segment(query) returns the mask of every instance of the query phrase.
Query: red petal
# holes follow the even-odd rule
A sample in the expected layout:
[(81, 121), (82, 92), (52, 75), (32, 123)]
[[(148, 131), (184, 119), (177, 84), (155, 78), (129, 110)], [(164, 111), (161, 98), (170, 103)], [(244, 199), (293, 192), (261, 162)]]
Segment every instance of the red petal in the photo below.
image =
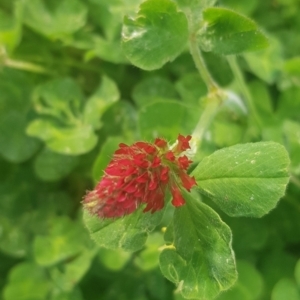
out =
[(187, 170), (189, 166), (189, 165), (193, 162), (189, 160), (187, 156), (184, 155), (184, 156), (178, 158), (178, 164), (181, 169)]
[(192, 137), (193, 136), (189, 135), (185, 137), (184, 136), (179, 134), (177, 139), (178, 141), (178, 145), (177, 143), (176, 149), (178, 152), (182, 152), (188, 149), (190, 149), (189, 141), (190, 141)]
[(152, 162), (152, 163), (151, 167), (154, 168), (158, 167), (161, 163), (161, 159), (159, 157), (155, 156)]
[(173, 198), (171, 204), (172, 202), (173, 206), (177, 207), (181, 206), (185, 204), (185, 201), (181, 194), (181, 193), (178, 187), (174, 186), (175, 187), (172, 187), (171, 191)]
[(163, 167), (160, 174), (160, 179), (161, 181), (166, 182), (169, 180), (169, 168), (167, 167)]
[(174, 154), (171, 150), (169, 151), (165, 154), (165, 158), (170, 161), (172, 162), (175, 161), (175, 155)]
[(190, 190), (193, 186), (197, 184), (195, 179), (194, 177), (190, 177), (189, 175), (184, 172), (180, 172), (179, 175), (183, 186), (186, 190), (190, 191)]
[(158, 147), (163, 149), (164, 148), (167, 146), (167, 142), (163, 139), (159, 138), (156, 138), (154, 144)]

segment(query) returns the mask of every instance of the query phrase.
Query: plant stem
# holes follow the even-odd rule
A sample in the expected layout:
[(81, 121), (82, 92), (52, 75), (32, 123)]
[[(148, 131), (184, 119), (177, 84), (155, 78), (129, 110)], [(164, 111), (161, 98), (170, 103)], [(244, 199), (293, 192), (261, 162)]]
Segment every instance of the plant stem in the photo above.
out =
[(243, 75), (237, 62), (236, 57), (232, 55), (227, 57), (228, 61), (229, 64), (232, 70), (235, 77), (240, 85), (241, 91), (244, 95), (245, 101), (246, 99), (246, 104), (250, 112), (254, 118), (257, 124), (260, 129), (262, 128), (262, 123), (257, 113), (253, 100), (252, 96), (247, 86)]
[(53, 74), (52, 72), (48, 70), (41, 66), (31, 63), (23, 61), (11, 60), (13, 59), (6, 58), (3, 63), (4, 65), (4, 66), (17, 69), (28, 71), (36, 73), (49, 74)]
[(192, 134), (191, 147), (192, 151), (189, 155), (194, 156), (198, 148), (200, 148), (204, 135), (207, 129), (208, 128), (217, 112), (218, 109), (223, 100), (224, 96), (222, 89), (218, 85), (214, 80), (206, 66), (205, 62), (202, 56), (198, 45), (195, 30), (195, 33), (192, 33), (189, 40), (190, 52), (193, 58), (195, 65), (199, 72), (203, 80), (207, 87), (208, 93), (206, 97), (203, 101), (206, 101), (204, 110), (202, 113), (198, 123), (195, 128)]
[(207, 87), (208, 91), (208, 93), (214, 92), (219, 89), (218, 85), (217, 84), (213, 79), (207, 68), (203, 58), (200, 51), (195, 34), (191, 34), (189, 42), (190, 48), (190, 52), (193, 58), (195, 64), (203, 80)]
[(222, 98), (221, 94), (216, 93), (214, 94), (208, 95), (207, 98), (203, 99), (203, 101), (206, 101), (206, 105), (204, 110), (202, 113), (198, 123), (195, 128), (192, 134), (192, 146), (191, 148), (193, 149), (192, 154), (194, 155), (196, 152), (198, 148), (200, 148), (204, 135), (207, 129), (210, 125), (217, 112), (219, 107), (222, 102)]

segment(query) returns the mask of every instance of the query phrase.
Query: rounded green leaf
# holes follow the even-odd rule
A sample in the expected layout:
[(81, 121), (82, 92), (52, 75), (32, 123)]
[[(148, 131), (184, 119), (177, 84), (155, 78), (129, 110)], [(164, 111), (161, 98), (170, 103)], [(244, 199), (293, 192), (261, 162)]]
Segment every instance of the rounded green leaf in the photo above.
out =
[(255, 22), (244, 16), (231, 10), (223, 8), (210, 7), (203, 11), (203, 18), (206, 23), (205, 29), (201, 32), (200, 39), (200, 46), (206, 51), (212, 51), (216, 53), (225, 55), (241, 53), (241, 52), (254, 51), (259, 50), (268, 46), (268, 40), (258, 28)]
[(132, 97), (137, 105), (141, 107), (156, 101), (161, 98), (167, 99), (171, 99), (173, 100), (177, 98), (177, 94), (173, 84), (166, 78), (157, 76), (155, 77), (150, 77), (145, 79), (141, 81), (135, 86), (133, 90)]
[(14, 18), (13, 18), (4, 12), (5, 11), (0, 10), (0, 45), (3, 45), (8, 52), (12, 52), (16, 46), (17, 46), (21, 39), (21, 19), (22, 3), (20, 2), (15, 2), (14, 5)]
[(288, 172), (289, 160), (288, 154), (282, 145), (272, 142), (261, 142), (255, 143), (241, 144), (219, 150), (202, 160), (193, 172), (197, 182), (200, 192), (205, 194), (209, 197), (226, 213), (231, 216), (244, 216), (261, 217), (275, 207), (278, 201), (284, 194), (289, 178)]
[(89, 125), (80, 124), (79, 126), (75, 127), (60, 127), (60, 125), (55, 122), (51, 120), (41, 119), (37, 119), (29, 124), (26, 131), (28, 135), (33, 136), (39, 138), (45, 142), (48, 148), (55, 152), (68, 155), (79, 155), (88, 152), (93, 149), (97, 142), (97, 137), (94, 132), (92, 127)]
[(33, 248), (36, 262), (42, 266), (49, 266), (61, 262), (66, 259), (76, 255), (81, 252), (84, 248), (86, 242), (83, 228), (78, 223), (72, 222), (69, 218), (65, 217), (58, 217), (53, 219), (48, 235), (37, 235), (34, 240)]
[(44, 149), (36, 158), (34, 164), (34, 168), (36, 173), (39, 178), (45, 181), (54, 181), (59, 180), (63, 178), (69, 174), (75, 167), (78, 161), (77, 157), (58, 154), (47, 149)]
[(34, 30), (44, 35), (49, 38), (54, 39), (58, 38), (63, 39), (66, 35), (70, 35), (75, 32), (79, 29), (85, 24), (87, 15), (87, 10), (85, 6), (82, 2), (77, 0), (59, 1), (51, 1), (52, 5), (46, 4), (47, 1), (39, 0), (32, 0), (30, 1), (25, 1), (24, 10), (24, 20), (26, 24)]
[(188, 106), (179, 102), (175, 101), (156, 101), (156, 102), (142, 107), (139, 112), (138, 120), (138, 124), (141, 135), (143, 139), (147, 139), (151, 140), (155, 137), (160, 136), (165, 138), (169, 140), (174, 140), (179, 134), (190, 134), (196, 125), (200, 115), (200, 111), (193, 106)]
[(125, 251), (121, 249), (116, 249), (114, 250), (110, 249), (102, 248), (99, 250), (99, 254), (98, 256), (100, 261), (104, 266), (110, 270), (115, 271), (120, 271), (126, 264), (130, 259), (131, 257), (131, 253), (125, 252)]
[(31, 157), (37, 150), (40, 145), (39, 141), (30, 137), (26, 135), (25, 130), (27, 123), (26, 116), (24, 113), (16, 111), (10, 111), (1, 116), (0, 123), (0, 154), (6, 159), (12, 162), (19, 163), (25, 161)]
[(199, 105), (200, 101), (200, 99), (206, 95), (207, 93), (207, 89), (201, 77), (198, 73), (187, 73), (189, 74), (184, 74), (175, 84), (176, 89), (180, 95), (184, 102), (189, 103), (187, 104)]
[(101, 126), (100, 119), (104, 112), (115, 102), (119, 99), (120, 95), (117, 86), (114, 81), (107, 77), (103, 75), (102, 81), (100, 85), (94, 93), (88, 100), (85, 106), (83, 115), (83, 119), (85, 124), (91, 124), (93, 127), (98, 129)]
[[(96, 248), (94, 249), (86, 249), (76, 256), (71, 258), (70, 260), (63, 264), (63, 268), (59, 265), (50, 269), (49, 273), (53, 282), (57, 287), (63, 291), (67, 291), (70, 292), (74, 289), (76, 285), (81, 279), (88, 271), (90, 267), (97, 250)], [(73, 298), (69, 299), (73, 300)]]
[(234, 255), (231, 246), (232, 237), (230, 229), (220, 218), (216, 212), (202, 202), (192, 198), (189, 194), (185, 194), (186, 205), (176, 208), (172, 224), (174, 237), (173, 244), (165, 247), (160, 256), (160, 267), (163, 274), (171, 281), (178, 285), (178, 289), (184, 298), (191, 299), (214, 299), (221, 292), (227, 289), (233, 285), (237, 278)]
[(294, 280), (287, 278), (283, 278), (275, 285), (271, 295), (271, 300), (287, 300), (285, 299), (294, 300), (300, 300), (300, 293), (298, 288)]
[(39, 300), (46, 299), (49, 292), (51, 288), (51, 283), (48, 279), (45, 270), (38, 266), (33, 263), (28, 262), (24, 262), (17, 265), (12, 269), (9, 275), (9, 279), (8, 284), (4, 287), (3, 295), (5, 300), (34, 300), (32, 299)]
[(125, 54), (132, 64), (146, 70), (153, 70), (162, 67), (166, 62), (174, 60), (181, 52), (184, 48), (188, 39), (188, 24), (184, 13), (178, 11), (175, 3), (169, 0), (148, 0), (141, 4), (137, 17), (133, 19), (125, 17), (123, 26), (122, 39), (123, 47)]

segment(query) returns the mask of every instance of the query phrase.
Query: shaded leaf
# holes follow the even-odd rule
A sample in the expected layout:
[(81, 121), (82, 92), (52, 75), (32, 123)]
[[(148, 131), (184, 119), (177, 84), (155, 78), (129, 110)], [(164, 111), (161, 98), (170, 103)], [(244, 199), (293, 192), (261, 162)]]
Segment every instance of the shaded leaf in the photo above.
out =
[(142, 107), (139, 112), (138, 124), (141, 135), (143, 139), (147, 139), (151, 140), (155, 137), (160, 136), (165, 138), (169, 140), (173, 140), (177, 137), (179, 133), (184, 134), (190, 134), (196, 125), (198, 120), (200, 116), (200, 111), (193, 106), (188, 106), (184, 104), (174, 101), (155, 101), (157, 102)]
[(39, 138), (45, 142), (50, 150), (63, 154), (70, 155), (79, 155), (87, 152), (94, 148), (97, 142), (97, 137), (94, 132), (93, 128), (89, 125), (85, 125), (76, 127), (69, 127), (71, 128), (62, 127), (55, 122), (48, 120), (41, 119), (37, 119), (29, 124), (26, 130), (27, 134), (31, 136)]
[(24, 300), (30, 300), (34, 299), (39, 300), (46, 299), (49, 291), (51, 287), (50, 281), (48, 281), (46, 273), (42, 268), (30, 262), (25, 262), (17, 265), (12, 269), (9, 275), (9, 281), (4, 290), (3, 294), (5, 300), (17, 300), (15, 299)]
[(49, 38), (54, 39), (58, 38), (63, 39), (65, 35), (69, 35), (75, 32), (79, 29), (85, 24), (87, 15), (87, 9), (81, 1), (76, 0), (52, 1), (47, 2), (42, 0), (31, 0), (29, 1), (25, 1), (24, 10), (24, 20), (26, 24), (36, 31)]
[(47, 149), (45, 149), (39, 153), (35, 160), (34, 165), (34, 169), (39, 178), (45, 181), (56, 181), (61, 179), (67, 176), (75, 167), (78, 162), (77, 157), (71, 156), (62, 155), (51, 151)]
[(114, 81), (107, 77), (103, 75), (101, 84), (92, 96), (88, 100), (85, 106), (83, 116), (83, 120), (85, 124), (89, 124), (96, 128), (100, 128), (101, 124), (100, 123), (100, 119), (104, 112), (115, 102), (120, 99), (120, 95), (117, 86)]

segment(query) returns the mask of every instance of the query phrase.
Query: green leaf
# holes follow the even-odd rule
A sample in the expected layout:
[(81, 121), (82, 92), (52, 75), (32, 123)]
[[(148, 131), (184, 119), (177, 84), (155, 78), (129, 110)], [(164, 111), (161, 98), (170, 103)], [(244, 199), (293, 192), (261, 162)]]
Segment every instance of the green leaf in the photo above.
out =
[(223, 5), (241, 13), (248, 15), (249, 15), (255, 10), (258, 5), (258, 0), (241, 1), (231, 0), (221, 0), (221, 4), (223, 7)]
[(275, 207), (279, 199), (284, 195), (285, 189), (289, 179), (288, 172), (289, 160), (288, 155), (285, 149), (282, 145), (272, 142), (261, 142), (257, 143), (242, 144), (222, 149), (203, 159), (192, 173), (195, 176), (200, 192), (205, 194), (209, 197), (225, 212), (231, 216), (244, 216), (261, 217)]
[(187, 204), (175, 209), (172, 225), (174, 238), (173, 244), (165, 247), (160, 256), (160, 267), (163, 275), (176, 284), (183, 297), (189, 299), (212, 299), (220, 293), (233, 285), (237, 278), (234, 255), (231, 246), (231, 232), (229, 228), (220, 218), (218, 214), (202, 202), (192, 198), (188, 193), (185, 197)]
[(71, 123), (74, 119), (74, 117), (78, 117), (80, 112), (83, 99), (83, 95), (77, 83), (72, 79), (67, 77), (65, 78), (59, 78), (52, 80), (40, 85), (34, 90), (33, 95), (33, 101), (35, 110), (39, 113), (52, 116), (64, 121), (68, 118)]
[(123, 26), (122, 41), (125, 54), (131, 63), (145, 70), (153, 70), (162, 67), (166, 62), (174, 60), (183, 50), (188, 40), (188, 27), (187, 20), (184, 14), (178, 11), (175, 3), (169, 0), (147, 0), (140, 5), (140, 9), (135, 19), (125, 17)]
[(288, 121), (289, 120), (285, 121), (283, 125), (283, 129), (286, 140), (287, 148), (290, 156), (291, 162), (291, 169), (294, 173), (299, 175), (300, 173), (300, 123), (296, 122)]
[(246, 261), (237, 261), (238, 280), (234, 286), (229, 290), (221, 294), (217, 299), (220, 300), (242, 300), (240, 299), (247, 300), (260, 299), (263, 289), (263, 279), (261, 275), (252, 264)]
[(25, 129), (28, 123), (28, 114), (30, 107), (30, 100), (29, 96), (32, 89), (32, 82), (31, 77), (22, 72), (5, 68), (0, 73), (0, 154), (6, 159), (15, 163), (19, 163), (28, 160), (37, 150), (40, 145), (39, 140), (26, 136)]
[[(118, 94), (115, 85), (107, 79), (104, 80), (103, 85), (91, 98), (87, 103), (85, 109), (83, 107), (83, 96), (81, 91), (77, 84), (71, 78), (61, 78), (52, 80), (41, 85), (36, 88), (33, 95), (34, 107), (41, 117), (31, 122), (27, 128), (27, 134), (38, 138), (44, 141), (49, 149), (60, 154), (73, 155), (79, 155), (90, 151), (96, 144), (98, 139), (94, 131), (96, 126), (100, 126), (98, 120), (110, 104), (114, 102)], [(105, 98), (101, 103), (98, 97), (99, 93)]]
[(173, 101), (156, 101), (155, 103), (144, 106), (139, 110), (138, 124), (141, 135), (143, 139), (150, 140), (158, 136), (164, 137), (168, 140), (174, 140), (179, 134), (190, 134), (196, 125), (200, 115), (200, 111), (193, 106), (189, 106)]
[(88, 100), (85, 106), (84, 111), (83, 120), (85, 124), (89, 124), (96, 128), (100, 128), (101, 124), (100, 123), (100, 119), (104, 112), (115, 102), (120, 99), (120, 95), (117, 86), (109, 77), (103, 76), (101, 84), (92, 96)]
[(61, 179), (67, 176), (76, 166), (78, 162), (77, 157), (58, 154), (47, 149), (45, 149), (39, 153), (35, 160), (34, 164), (34, 168), (37, 175), (40, 179), (46, 181), (56, 181)]
[(278, 114), (282, 119), (286, 118), (293, 119), (299, 121), (300, 121), (299, 111), (300, 109), (300, 88), (298, 87), (292, 87), (282, 92), (278, 100)]
[(226, 147), (234, 145), (242, 141), (242, 140), (245, 130), (240, 124), (237, 124), (233, 122), (227, 121), (221, 121), (215, 120), (212, 125), (212, 129), (213, 139), (215, 143), (218, 147)]
[(62, 127), (54, 121), (41, 119), (37, 119), (29, 124), (26, 130), (27, 134), (31, 136), (36, 137), (44, 141), (49, 149), (55, 152), (67, 155), (79, 155), (88, 152), (95, 147), (97, 141), (97, 137), (94, 132), (92, 127), (89, 125), (84, 125), (76, 127)]
[(39, 141), (30, 137), (26, 136), (25, 130), (27, 123), (26, 114), (16, 111), (10, 111), (3, 115), (0, 119), (0, 154), (6, 159), (12, 162), (19, 163), (25, 161), (31, 157), (37, 150), (40, 145)]
[(103, 123), (102, 129), (106, 135), (114, 136), (118, 136), (122, 135), (125, 138), (131, 141), (136, 139), (136, 122), (137, 114), (135, 109), (132, 104), (127, 101), (119, 101), (111, 106), (104, 114), (102, 119)]
[(157, 267), (159, 262), (159, 253), (160, 255), (159, 248), (163, 246), (164, 242), (162, 234), (158, 232), (155, 232), (150, 234), (148, 239), (145, 245), (145, 249), (144, 249), (136, 256), (134, 260), (134, 264), (144, 271), (148, 271)]
[(189, 20), (189, 23), (193, 25), (193, 29), (198, 27), (202, 20), (202, 10), (206, 8), (214, 5), (217, 1), (218, 0), (175, 0), (175, 1), (180, 9), (185, 12), (186, 15)]
[(300, 260), (298, 260), (295, 268), (295, 277), (298, 287), (300, 286)]
[(132, 97), (137, 105), (140, 107), (149, 104), (158, 100), (161, 98), (173, 100), (178, 97), (175, 89), (173, 84), (167, 78), (161, 77), (155, 76), (157, 77), (150, 77), (143, 80), (138, 83), (134, 88), (132, 93)]
[(121, 40), (111, 41), (107, 40), (99, 36), (95, 36), (94, 38), (93, 36), (93, 44), (91, 50), (87, 51), (85, 55), (85, 60), (89, 60), (95, 57), (99, 57), (104, 60), (110, 62), (117, 64), (126, 63), (128, 63), (128, 61), (124, 55), (121, 44)]
[(84, 211), (84, 222), (92, 238), (98, 246), (115, 250), (119, 248), (126, 251), (136, 251), (142, 248), (146, 241), (149, 232), (153, 231), (156, 226), (160, 223), (163, 214), (163, 210), (154, 214), (148, 213), (142, 213), (142, 208), (140, 208), (131, 214), (114, 220), (112, 219), (100, 219), (99, 217), (91, 215), (88, 211)]
[(216, 81), (220, 85), (227, 88), (233, 81), (235, 77), (229, 64), (226, 56), (220, 55), (213, 52), (203, 52), (202, 54), (208, 69), (212, 76)]
[(74, 288), (76, 284), (80, 281), (85, 274), (86, 274), (90, 267), (97, 250), (98, 249), (85, 249), (85, 250), (73, 259), (73, 258), (62, 266), (58, 266), (50, 269), (49, 273), (52, 280), (56, 287), (63, 291), (71, 292)]
[(14, 17), (8, 16), (4, 11), (0, 10), (0, 46), (5, 46), (5, 48), (8, 52), (12, 52), (19, 43), (21, 39), (21, 29), (22, 9), (22, 5), (23, 5), (21, 1), (15, 1), (14, 6)]
[(178, 92), (185, 103), (195, 105), (199, 105), (200, 101), (200, 98), (204, 97), (207, 93), (207, 89), (201, 77), (198, 73), (188, 73), (183, 76), (175, 83), (175, 87)]
[(214, 8), (210, 7), (203, 11), (203, 18), (206, 23), (205, 27), (201, 33), (200, 38), (200, 46), (206, 51), (212, 51), (216, 53), (226, 55), (259, 50), (268, 46), (268, 40), (258, 28), (255, 22), (244, 16), (231, 10), (223, 8)]
[(258, 113), (260, 114), (262, 122), (267, 126), (272, 124), (273, 112), (273, 108), (271, 96), (270, 96), (267, 85), (266, 85), (260, 81), (256, 80), (251, 82), (250, 82), (248, 86), (249, 87), (252, 98)]
[(292, 279), (287, 278), (283, 278), (277, 283), (272, 291), (271, 298), (271, 300), (283, 300), (287, 299), (292, 300), (300, 300), (300, 294), (296, 284)]
[(104, 143), (99, 154), (94, 162), (93, 169), (92, 171), (94, 180), (98, 180), (102, 177), (104, 170), (107, 166), (111, 159), (114, 152), (118, 149), (118, 145), (121, 143), (124, 143), (124, 138), (122, 137), (109, 137)]
[(280, 74), (283, 62), (282, 49), (280, 42), (274, 38), (269, 38), (269, 47), (265, 49), (256, 52), (246, 53), (242, 55), (245, 59), (251, 72), (261, 79), (270, 84), (276, 81)]
[(300, 75), (300, 56), (297, 56), (285, 61), (283, 68), (286, 73), (291, 76), (295, 76), (299, 77)]
[(70, 35), (78, 30), (85, 24), (87, 15), (87, 10), (83, 3), (77, 0), (60, 1), (50, 0), (46, 5), (46, 1), (40, 0), (32, 0), (28, 1), (25, 1), (24, 10), (24, 22), (34, 30), (51, 39), (62, 39), (66, 36)]
[(3, 294), (5, 300), (39, 300), (46, 299), (49, 291), (51, 287), (50, 281), (48, 281), (46, 272), (40, 267), (30, 262), (25, 262), (17, 265), (12, 269), (9, 275), (9, 283), (5, 286)]
[(48, 235), (37, 235), (35, 238), (33, 247), (34, 251), (35, 259), (39, 265), (44, 266), (51, 266), (78, 254), (84, 249), (85, 245), (85, 233), (82, 227), (78, 223), (72, 222), (69, 218), (65, 217), (56, 217), (52, 222)]
[[(265, 283), (265, 287), (268, 291), (270, 293), (278, 281), (283, 278), (292, 278), (297, 261), (297, 257), (281, 249), (281, 246), (278, 246), (277, 242), (278, 242), (276, 233), (273, 237), (276, 238), (267, 245), (271, 246), (274, 250), (269, 251), (261, 256), (260, 270), (263, 276)], [(278, 224), (278, 218), (277, 221)]]
[(121, 249), (112, 250), (112, 249), (101, 248), (99, 251), (99, 255), (98, 256), (100, 261), (104, 266), (110, 270), (115, 271), (120, 271), (127, 264), (131, 257), (131, 253), (125, 251)]

